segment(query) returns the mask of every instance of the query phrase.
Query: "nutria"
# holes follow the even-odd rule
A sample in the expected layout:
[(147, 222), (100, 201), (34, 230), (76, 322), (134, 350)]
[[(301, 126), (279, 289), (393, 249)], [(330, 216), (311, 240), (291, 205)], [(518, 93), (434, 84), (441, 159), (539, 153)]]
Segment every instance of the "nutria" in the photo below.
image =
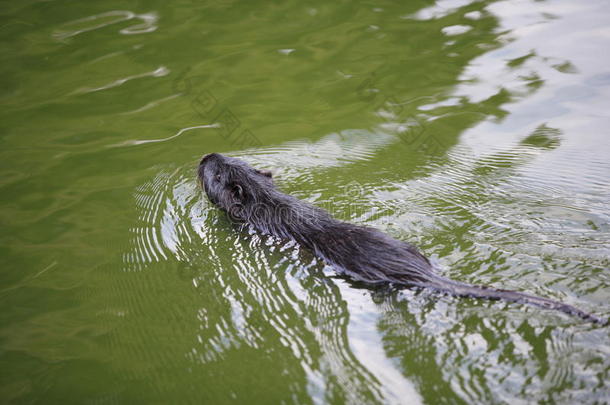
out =
[(457, 296), (511, 301), (529, 304), (578, 316), (586, 320), (606, 324), (608, 321), (564, 303), (519, 292), (467, 284), (449, 279), (435, 273), (429, 260), (412, 245), (395, 239), (373, 228), (344, 222), (332, 218), (328, 212), (277, 190), (274, 185), (270, 172), (255, 169), (242, 160), (213, 153), (203, 157), (198, 168), (199, 178), (210, 201), (228, 213), (231, 219), (249, 224), (260, 232), (282, 239), (294, 240), (334, 267), (338, 272), (358, 281), (374, 284), (384, 283), (398, 286), (427, 288)]

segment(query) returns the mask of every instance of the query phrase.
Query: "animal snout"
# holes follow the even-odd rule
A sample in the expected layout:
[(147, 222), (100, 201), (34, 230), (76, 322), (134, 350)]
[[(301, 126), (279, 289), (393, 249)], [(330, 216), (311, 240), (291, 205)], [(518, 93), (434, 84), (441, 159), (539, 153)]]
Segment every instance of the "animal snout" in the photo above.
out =
[(211, 153), (206, 155), (205, 155), (200, 162), (200, 165), (202, 165), (207, 161), (211, 159), (218, 159), (222, 157), (223, 156), (217, 153)]

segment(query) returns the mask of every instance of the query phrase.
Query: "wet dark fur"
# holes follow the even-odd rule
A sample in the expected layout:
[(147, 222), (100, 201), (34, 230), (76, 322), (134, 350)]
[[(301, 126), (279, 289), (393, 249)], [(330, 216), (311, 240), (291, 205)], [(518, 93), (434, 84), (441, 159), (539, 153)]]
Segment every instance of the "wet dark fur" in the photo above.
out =
[(203, 157), (198, 170), (199, 177), (211, 202), (227, 212), (232, 219), (249, 224), (260, 232), (284, 239), (291, 239), (305, 247), (343, 273), (357, 280), (369, 283), (387, 283), (428, 288), (458, 296), (512, 301), (530, 304), (545, 308), (557, 310), (595, 322), (607, 324), (608, 320), (602, 319), (561, 302), (512, 291), (467, 284), (445, 278), (435, 273), (428, 259), (413, 246), (405, 242), (397, 240), (375, 229), (336, 220), (325, 211), (275, 189), (270, 173), (254, 169), (243, 161), (213, 153)]

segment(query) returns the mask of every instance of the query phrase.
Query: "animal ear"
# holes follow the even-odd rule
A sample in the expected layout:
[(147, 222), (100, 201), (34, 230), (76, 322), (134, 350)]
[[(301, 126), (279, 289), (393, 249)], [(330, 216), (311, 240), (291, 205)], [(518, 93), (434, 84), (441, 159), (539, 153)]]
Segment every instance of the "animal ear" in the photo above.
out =
[(231, 192), (234, 198), (241, 201), (242, 199), (243, 201), (244, 194), (242, 186), (241, 186), (238, 184), (233, 184), (231, 188)]
[(258, 173), (267, 177), (272, 178), (272, 172), (267, 170), (256, 170), (257, 172)]

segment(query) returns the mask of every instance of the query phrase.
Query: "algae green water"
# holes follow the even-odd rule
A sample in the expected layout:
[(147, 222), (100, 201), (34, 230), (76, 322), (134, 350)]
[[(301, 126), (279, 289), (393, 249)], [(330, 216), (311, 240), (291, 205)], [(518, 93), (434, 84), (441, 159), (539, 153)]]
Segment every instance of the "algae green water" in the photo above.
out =
[(559, 313), (522, 305), (443, 296), (425, 291), (372, 289), (335, 276), (333, 270), (297, 246), (236, 227), (203, 196), (196, 179), (196, 164), (205, 152), (226, 153), (273, 172), (279, 189), (327, 209), (339, 218), (374, 227), (416, 245), (436, 263), (439, 272), (456, 280), (517, 290), (562, 301), (604, 317), (610, 314), (610, 5), (606, 0), (572, 2), (568, 0), (359, 2), (42, 1), (23, 0), (0, 4), (0, 403), (29, 404), (233, 403), (342, 404), (610, 403), (610, 329)]

